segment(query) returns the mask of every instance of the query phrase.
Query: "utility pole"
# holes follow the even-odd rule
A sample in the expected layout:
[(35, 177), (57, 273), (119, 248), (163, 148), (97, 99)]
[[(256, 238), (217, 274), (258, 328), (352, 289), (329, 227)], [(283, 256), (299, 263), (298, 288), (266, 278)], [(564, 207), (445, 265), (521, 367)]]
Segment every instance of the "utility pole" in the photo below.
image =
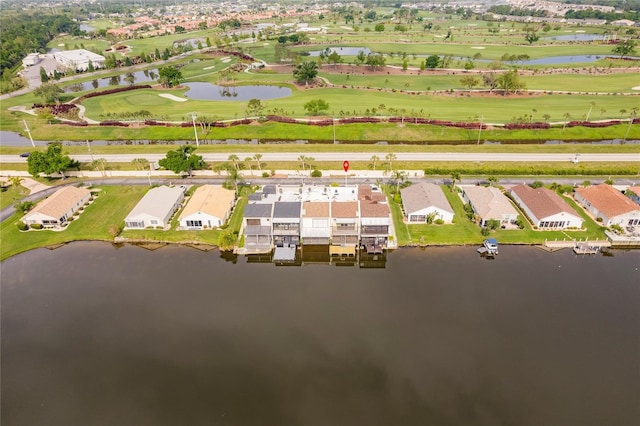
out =
[(199, 147), (199, 143), (197, 131), (195, 119), (197, 118), (195, 113), (192, 113), (192, 119), (194, 131), (195, 136), (196, 146)]
[(25, 127), (25, 129), (30, 139), (33, 148), (34, 147), (35, 149), (35, 144), (33, 140), (32, 136), (30, 132), (30, 130), (26, 122), (26, 120), (23, 120), (23, 123)]

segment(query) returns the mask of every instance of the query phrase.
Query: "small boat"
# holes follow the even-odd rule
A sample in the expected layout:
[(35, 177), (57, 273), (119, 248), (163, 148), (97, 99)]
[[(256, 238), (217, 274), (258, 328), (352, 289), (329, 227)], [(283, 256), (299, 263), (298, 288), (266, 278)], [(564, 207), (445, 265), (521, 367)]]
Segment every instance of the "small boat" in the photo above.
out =
[(485, 239), (483, 242), (483, 248), (486, 249), (486, 254), (497, 255), (498, 253), (498, 244), (497, 240), (493, 238), (488, 238), (490, 239)]

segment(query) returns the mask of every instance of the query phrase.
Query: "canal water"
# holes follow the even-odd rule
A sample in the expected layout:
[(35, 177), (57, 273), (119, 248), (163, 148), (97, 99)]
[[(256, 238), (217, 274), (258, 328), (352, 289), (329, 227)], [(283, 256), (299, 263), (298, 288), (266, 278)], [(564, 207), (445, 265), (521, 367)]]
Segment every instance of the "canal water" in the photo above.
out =
[(605, 255), (577, 256), (567, 249), (552, 254), (533, 247), (504, 245), (494, 261), (479, 257), (475, 247), (403, 248), (391, 252), (378, 264), (301, 263), (297, 266), (286, 266), (186, 247), (169, 246), (155, 250), (95, 242), (77, 242), (53, 250), (37, 249), (5, 260), (1, 265), (2, 425), (415, 425), (617, 425), (637, 425), (640, 419), (640, 251), (610, 251)]

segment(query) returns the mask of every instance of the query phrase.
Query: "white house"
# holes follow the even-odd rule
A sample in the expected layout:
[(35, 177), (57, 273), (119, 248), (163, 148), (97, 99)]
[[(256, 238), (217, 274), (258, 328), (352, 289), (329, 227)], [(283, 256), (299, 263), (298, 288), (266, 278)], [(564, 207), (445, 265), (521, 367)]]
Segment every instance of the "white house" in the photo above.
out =
[(22, 59), (22, 63), (24, 67), (28, 67), (33, 66), (40, 62), (41, 58), (39, 53), (31, 53), (26, 56), (26, 57)]
[(185, 187), (180, 186), (176, 187), (160, 186), (149, 190), (135, 206), (125, 219), (125, 225), (126, 229), (144, 229), (150, 227), (158, 227), (166, 229), (170, 226), (170, 219), (180, 206), (184, 196)]
[(544, 187), (534, 188), (524, 184), (520, 184), (513, 187), (508, 191), (514, 200), (528, 217), (532, 221), (533, 225), (541, 229), (555, 229), (582, 228), (583, 220), (567, 202), (560, 197), (556, 192)]
[(46, 228), (59, 228), (66, 224), (73, 215), (90, 200), (91, 195), (89, 189), (70, 186), (66, 186), (58, 190), (41, 202), (20, 220), (27, 225), (39, 224)]
[(640, 206), (635, 203), (629, 198), (608, 184), (604, 183), (594, 186), (576, 188), (574, 195), (575, 200), (583, 206), (593, 217), (602, 222), (604, 226), (618, 225), (623, 227), (640, 225)]
[(104, 68), (105, 58), (104, 56), (100, 55), (84, 49), (75, 49), (77, 50), (72, 50), (56, 52), (53, 55), (54, 59), (65, 68), (71, 68), (80, 71), (84, 71), (88, 70), (90, 62), (95, 69)]
[(226, 189), (219, 185), (204, 185), (196, 189), (196, 190), (190, 198), (179, 217), (180, 228), (192, 230), (214, 229), (223, 225), (230, 215), (235, 203), (235, 192), (231, 190)]
[(517, 220), (518, 212), (501, 190), (494, 187), (488, 187), (473, 185), (458, 185), (463, 190), (462, 195), (465, 202), (470, 203), (474, 213), (480, 217), (480, 225), (484, 227), (488, 220), (497, 220), (503, 225), (513, 223)]
[(302, 204), (300, 236), (304, 245), (329, 245), (331, 236), (330, 217), (330, 202), (324, 201), (307, 201)]
[(451, 223), (453, 219), (454, 213), (452, 208), (440, 186), (432, 183), (422, 182), (401, 189), (402, 204), (409, 223), (423, 223), (427, 222), (429, 218), (442, 220), (446, 223)]

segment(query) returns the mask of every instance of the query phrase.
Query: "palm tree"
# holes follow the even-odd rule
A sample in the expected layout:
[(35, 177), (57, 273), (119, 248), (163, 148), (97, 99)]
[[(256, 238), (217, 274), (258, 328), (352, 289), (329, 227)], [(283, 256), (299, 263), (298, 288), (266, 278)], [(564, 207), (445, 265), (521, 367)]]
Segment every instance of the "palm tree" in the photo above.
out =
[(314, 161), (314, 158), (310, 157), (306, 157), (305, 155), (301, 155), (298, 157), (298, 161), (300, 161), (302, 166), (302, 170), (305, 171), (306, 169), (305, 165), (310, 165), (311, 162)]
[(402, 182), (406, 179), (407, 175), (405, 171), (397, 170), (393, 172), (393, 180), (395, 181), (396, 185), (396, 194), (400, 193), (399, 192), (399, 187)]
[(234, 154), (232, 154), (228, 157), (228, 161), (232, 161), (235, 169), (237, 170), (239, 166), (238, 165), (239, 160), (240, 160), (238, 156)]
[(499, 179), (495, 176), (489, 176), (487, 179), (487, 180), (490, 184), (490, 186), (494, 186), (493, 185), (498, 183)]
[(388, 163), (388, 168), (386, 169), (390, 172), (391, 171), (393, 167), (392, 162), (397, 158), (396, 154), (392, 153), (388, 153), (385, 157), (385, 159)]
[(460, 181), (461, 177), (460, 178), (460, 173), (457, 171), (452, 171), (451, 174), (451, 181), (452, 179), (451, 187), (452, 191), (455, 186), (456, 181)]
[(563, 114), (564, 119), (565, 117), (565, 122), (564, 122), (562, 130), (564, 131), (569, 119), (571, 118), (571, 114), (567, 112), (568, 113)]
[(13, 176), (15, 177), (11, 177), (8, 179), (12, 186), (16, 186), (16, 187), (20, 186), (22, 181), (23, 181), (23, 178), (18, 176)]
[(262, 157), (262, 154), (255, 154), (253, 158), (257, 163), (259, 171), (261, 171), (261, 165), (260, 161)]
[(244, 159), (245, 165), (246, 163), (250, 171), (250, 173), (253, 177), (253, 172), (251, 166), (251, 161), (254, 159), (251, 157), (247, 157)]
[(373, 155), (370, 160), (371, 162), (372, 168), (375, 172), (376, 168), (376, 162), (379, 161), (379, 157), (377, 155)]

